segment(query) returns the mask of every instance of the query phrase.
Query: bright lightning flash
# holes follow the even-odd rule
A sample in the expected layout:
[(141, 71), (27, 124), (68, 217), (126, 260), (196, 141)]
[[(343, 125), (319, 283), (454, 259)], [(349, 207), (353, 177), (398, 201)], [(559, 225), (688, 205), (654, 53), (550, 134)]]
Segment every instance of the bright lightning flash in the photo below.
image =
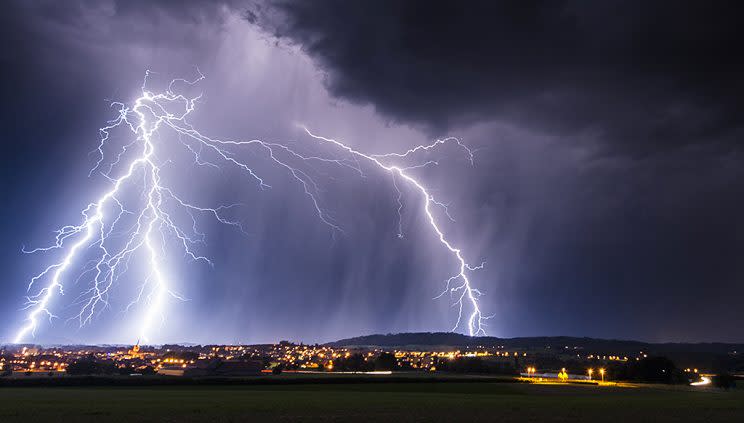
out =
[[(391, 175), (393, 179), (393, 184), (398, 193), (399, 232), (397, 236), (402, 237), (400, 220), (401, 202), (400, 204), (401, 193), (395, 180), (398, 176), (420, 192), (423, 201), (424, 209), (429, 225), (438, 238), (441, 244), (458, 260), (458, 272), (446, 280), (446, 289), (436, 298), (440, 298), (448, 292), (453, 293), (459, 293), (457, 300), (454, 305), (458, 307), (458, 317), (452, 331), (460, 326), (463, 315), (463, 307), (466, 300), (471, 306), (472, 310), (467, 320), (467, 328), (471, 336), (485, 335), (484, 321), (493, 317), (483, 315), (478, 302), (482, 292), (472, 286), (467, 273), (483, 268), (484, 262), (477, 266), (470, 266), (463, 256), (461, 249), (454, 246), (449, 242), (442, 231), (432, 210), (433, 206), (441, 207), (446, 215), (452, 219), (448, 212), (446, 204), (437, 201), (424, 185), (408, 173), (408, 170), (431, 164), (436, 164), (436, 162), (426, 162), (422, 165), (403, 167), (396, 165), (385, 164), (384, 160), (390, 158), (405, 158), (419, 151), (425, 151), (447, 142), (455, 142), (467, 152), (469, 160), (473, 164), (473, 152), (456, 138), (449, 138), (438, 140), (433, 144), (418, 146), (403, 153), (393, 153), (374, 155), (362, 153), (336, 140), (316, 135), (303, 126), (306, 133), (316, 139), (331, 143), (354, 156), (365, 159)], [(459, 280), (459, 285), (452, 286), (453, 281), (456, 284)]]
[[(437, 298), (450, 293), (459, 312), (453, 331), (461, 326), (465, 306), (470, 310), (465, 323), (470, 336), (485, 334), (484, 321), (490, 318), (482, 313), (478, 299), (483, 294), (471, 285), (469, 273), (482, 267), (468, 264), (460, 248), (453, 245), (446, 237), (440, 226), (435, 208), (451, 220), (446, 204), (436, 200), (427, 187), (409, 171), (438, 163), (433, 160), (406, 166), (390, 163), (403, 161), (447, 143), (454, 143), (465, 151), (472, 165), (474, 153), (456, 138), (448, 138), (410, 149), (402, 153), (365, 154), (337, 140), (316, 135), (303, 126), (309, 136), (333, 148), (335, 154), (308, 155), (282, 144), (257, 140), (220, 140), (201, 135), (187, 120), (202, 96), (188, 97), (177, 88), (193, 86), (205, 77), (197, 70), (199, 76), (195, 80), (174, 79), (162, 93), (148, 90), (150, 71), (146, 73), (140, 96), (130, 104), (114, 102), (119, 115), (100, 130), (99, 158), (91, 173), (98, 171), (111, 182), (110, 189), (82, 210), (80, 224), (60, 227), (52, 245), (23, 252), (34, 253), (62, 250), (62, 258), (47, 267), (30, 280), (25, 308), (28, 312), (25, 322), (16, 335), (15, 344), (34, 334), (42, 317), (55, 318), (50, 309), (54, 296), (64, 294), (63, 279), (86, 253), (95, 256), (82, 267), (75, 283), (87, 276), (89, 285), (75, 302), (80, 308), (74, 318), (81, 327), (92, 322), (95, 316), (109, 306), (109, 296), (120, 276), (127, 272), (132, 257), (143, 258), (147, 274), (130, 306), (145, 301), (146, 311), (139, 325), (139, 338), (147, 342), (157, 318), (164, 319), (163, 308), (168, 296), (184, 300), (172, 287), (162, 264), (167, 239), (173, 240), (191, 260), (212, 263), (208, 258), (197, 253), (193, 247), (203, 242), (204, 234), (198, 232), (195, 215), (204, 213), (222, 223), (242, 228), (240, 223), (227, 217), (229, 210), (241, 204), (203, 206), (187, 201), (161, 178), (161, 169), (171, 161), (162, 159), (160, 130), (174, 131), (180, 143), (194, 157), (194, 165), (211, 167), (232, 166), (252, 178), (260, 189), (271, 188), (238, 153), (245, 148), (262, 152), (268, 162), (287, 172), (299, 185), (321, 222), (329, 226), (333, 233), (343, 231), (320, 206), (318, 185), (313, 176), (312, 163), (347, 167), (363, 176), (363, 162), (390, 175), (397, 197), (399, 224), (398, 236), (403, 238), (402, 221), (403, 195), (398, 184), (404, 182), (419, 193), (429, 226), (440, 242), (458, 263), (458, 271), (446, 280), (446, 288)], [(122, 147), (113, 162), (103, 165), (112, 130), (127, 129), (133, 138)], [(191, 228), (177, 224), (176, 208), (191, 217)], [(129, 188), (138, 190), (138, 199), (132, 208), (125, 192)], [(124, 216), (133, 218), (133, 224), (126, 226)], [(36, 284), (45, 284), (39, 289), (35, 289)]]

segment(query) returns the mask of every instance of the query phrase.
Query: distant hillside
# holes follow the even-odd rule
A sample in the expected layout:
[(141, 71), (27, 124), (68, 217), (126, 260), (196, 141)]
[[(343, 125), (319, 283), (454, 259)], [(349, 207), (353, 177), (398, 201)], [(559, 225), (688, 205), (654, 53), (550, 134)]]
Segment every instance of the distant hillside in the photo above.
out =
[(444, 332), (427, 333), (376, 334), (339, 340), (327, 344), (336, 347), (365, 346), (375, 346), (388, 348), (401, 347), (430, 347), (437, 346), (466, 347), (485, 346), (490, 347), (501, 346), (505, 348), (534, 349), (570, 349), (568, 350), (581, 349), (601, 353), (605, 351), (609, 353), (634, 352), (667, 353), (671, 352), (680, 353), (703, 353), (726, 354), (734, 352), (744, 353), (744, 344), (710, 343), (651, 343), (629, 340), (613, 340), (582, 337), (567, 337), (563, 336), (549, 337), (528, 337), (508, 338), (486, 337), (472, 337), (456, 333)]

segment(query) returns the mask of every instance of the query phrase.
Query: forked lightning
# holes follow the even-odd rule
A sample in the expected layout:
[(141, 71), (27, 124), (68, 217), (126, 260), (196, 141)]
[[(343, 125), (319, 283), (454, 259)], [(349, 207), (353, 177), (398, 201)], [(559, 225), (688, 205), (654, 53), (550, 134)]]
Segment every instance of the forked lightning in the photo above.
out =
[[(74, 303), (78, 308), (74, 317), (80, 326), (88, 324), (109, 305), (109, 298), (119, 277), (126, 273), (132, 260), (141, 260), (146, 273), (130, 306), (144, 301), (145, 310), (139, 325), (138, 337), (147, 343), (157, 319), (164, 319), (163, 306), (168, 297), (183, 299), (175, 290), (162, 265), (165, 245), (172, 240), (193, 260), (211, 263), (209, 259), (196, 251), (195, 245), (203, 241), (204, 236), (197, 228), (195, 214), (207, 214), (222, 223), (242, 228), (241, 223), (229, 217), (231, 210), (241, 204), (205, 206), (188, 201), (161, 177), (161, 168), (171, 161), (164, 158), (163, 143), (172, 141), (161, 133), (169, 130), (177, 136), (177, 145), (193, 156), (195, 166), (232, 166), (252, 178), (259, 189), (269, 189), (269, 185), (239, 153), (245, 149), (253, 149), (270, 163), (285, 171), (301, 188), (320, 221), (335, 233), (343, 230), (321, 206), (318, 184), (312, 174), (312, 163), (350, 168), (362, 175), (365, 166), (390, 174), (392, 188), (397, 192), (398, 236), (403, 237), (402, 223), (403, 195), (400, 185), (407, 184), (420, 197), (428, 225), (447, 253), (457, 261), (457, 271), (446, 280), (445, 289), (437, 298), (449, 293), (458, 311), (455, 331), (464, 323), (470, 336), (485, 334), (484, 322), (491, 317), (483, 314), (479, 302), (482, 293), (472, 286), (469, 273), (482, 267), (469, 265), (460, 248), (450, 242), (441, 228), (438, 215), (452, 219), (446, 205), (434, 198), (430, 190), (410, 171), (424, 166), (437, 165), (436, 161), (415, 161), (416, 156), (451, 142), (463, 150), (472, 164), (473, 152), (456, 138), (447, 138), (413, 148), (401, 153), (369, 154), (361, 152), (337, 140), (316, 135), (303, 126), (304, 131), (313, 139), (324, 144), (326, 153), (310, 155), (284, 144), (259, 140), (224, 140), (207, 137), (194, 128), (186, 119), (194, 110), (201, 96), (190, 97), (183, 92), (205, 78), (200, 72), (195, 80), (174, 79), (163, 92), (153, 92), (148, 88), (149, 70), (141, 88), (141, 95), (130, 104), (113, 102), (118, 115), (101, 129), (97, 163), (91, 171), (103, 174), (111, 183), (110, 188), (82, 210), (80, 223), (60, 227), (51, 246), (23, 251), (27, 253), (40, 253), (59, 250), (62, 257), (30, 279), (25, 309), (29, 313), (14, 339), (18, 344), (33, 335), (44, 317), (54, 318), (51, 308), (54, 298), (64, 293), (64, 282), (85, 280), (88, 285)], [(123, 129), (132, 135), (110, 163), (106, 163), (106, 150), (112, 142), (112, 132)], [(191, 216), (191, 225), (180, 225), (175, 215), (177, 210)], [(131, 190), (141, 194), (132, 199)], [(79, 263), (84, 257), (89, 260), (83, 265)]]

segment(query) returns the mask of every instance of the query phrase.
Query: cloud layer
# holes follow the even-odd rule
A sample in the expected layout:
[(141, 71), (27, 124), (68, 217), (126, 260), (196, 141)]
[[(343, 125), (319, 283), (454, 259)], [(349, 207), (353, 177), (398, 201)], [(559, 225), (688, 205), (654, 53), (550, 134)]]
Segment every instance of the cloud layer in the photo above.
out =
[[(313, 149), (295, 128), (298, 122), (369, 152), (397, 151), (442, 135), (457, 135), (476, 151), (475, 167), (453, 152), (421, 175), (449, 206), (456, 221), (445, 228), (472, 262), (487, 261), (486, 268), (472, 278), (485, 293), (483, 309), (496, 314), (488, 333), (499, 336), (579, 335), (666, 340), (741, 340), (738, 329), (744, 322), (741, 256), (744, 251), (741, 138), (742, 72), (736, 4), (617, 2), (471, 2), (466, 5), (436, 1), (319, 1), (307, 2), (133, 2), (129, 1), (9, 2), (0, 18), (6, 46), (0, 51), (3, 73), (0, 84), (6, 96), (0, 115), (4, 151), (0, 182), (7, 205), (0, 210), (0, 264), (7, 274), (0, 284), (0, 319), (15, 326), (28, 278), (45, 260), (19, 254), (20, 246), (47, 242), (51, 229), (77, 220), (79, 210), (107, 181), (87, 176), (99, 126), (111, 116), (107, 100), (130, 100), (148, 67), (161, 78), (189, 76), (196, 64), (207, 76), (194, 124), (210, 134), (227, 138), (265, 138)], [(434, 301), (451, 266), (425, 229), (413, 192), (405, 201), (407, 239), (396, 239), (395, 196), (389, 181), (372, 172), (366, 177), (324, 168), (323, 202), (348, 231), (334, 241), (309, 209), (302, 193), (283, 172), (266, 171), (274, 189), (264, 192), (230, 172), (192, 179), (173, 178), (191, 199), (239, 199), (251, 205), (244, 210), (249, 238), (217, 225), (205, 228), (210, 236), (205, 253), (216, 259), (214, 269), (175, 266), (170, 269), (189, 302), (172, 304), (161, 341), (227, 341), (326, 340), (372, 332), (448, 329), (453, 313), (447, 301)], [(122, 304), (115, 302), (96, 325), (81, 330), (60, 320), (38, 339), (49, 341), (127, 341), (129, 315), (121, 315)]]
[(644, 154), (691, 144), (735, 144), (741, 137), (742, 121), (737, 118), (744, 105), (744, 87), (740, 78), (744, 65), (738, 41), (744, 35), (732, 2), (676, 2), (674, 6), (651, 2), (604, 2), (544, 1), (510, 2), (476, 1), (460, 5), (445, 1), (339, 1), (297, 2), (278, 0), (247, 15), (279, 37), (301, 46), (327, 73), (327, 86), (334, 95), (360, 102), (373, 104), (379, 111), (397, 121), (418, 123), (437, 133), (482, 121), (501, 121), (553, 135), (576, 137), (591, 135), (624, 152)]

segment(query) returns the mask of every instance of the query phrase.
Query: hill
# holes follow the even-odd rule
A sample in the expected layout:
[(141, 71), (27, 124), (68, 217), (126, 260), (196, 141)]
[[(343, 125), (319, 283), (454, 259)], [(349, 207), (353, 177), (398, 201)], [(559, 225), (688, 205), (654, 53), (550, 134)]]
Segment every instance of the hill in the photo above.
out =
[(336, 347), (367, 346), (375, 346), (387, 348), (406, 347), (496, 347), (526, 349), (555, 349), (584, 350), (599, 353), (615, 353), (638, 352), (642, 351), (655, 354), (674, 353), (696, 353), (731, 354), (744, 352), (744, 344), (718, 343), (652, 343), (630, 340), (600, 339), (596, 338), (559, 336), (549, 337), (528, 337), (502, 338), (485, 336), (481, 337), (473, 337), (461, 334), (448, 332), (420, 333), (376, 334), (338, 340), (327, 344)]

